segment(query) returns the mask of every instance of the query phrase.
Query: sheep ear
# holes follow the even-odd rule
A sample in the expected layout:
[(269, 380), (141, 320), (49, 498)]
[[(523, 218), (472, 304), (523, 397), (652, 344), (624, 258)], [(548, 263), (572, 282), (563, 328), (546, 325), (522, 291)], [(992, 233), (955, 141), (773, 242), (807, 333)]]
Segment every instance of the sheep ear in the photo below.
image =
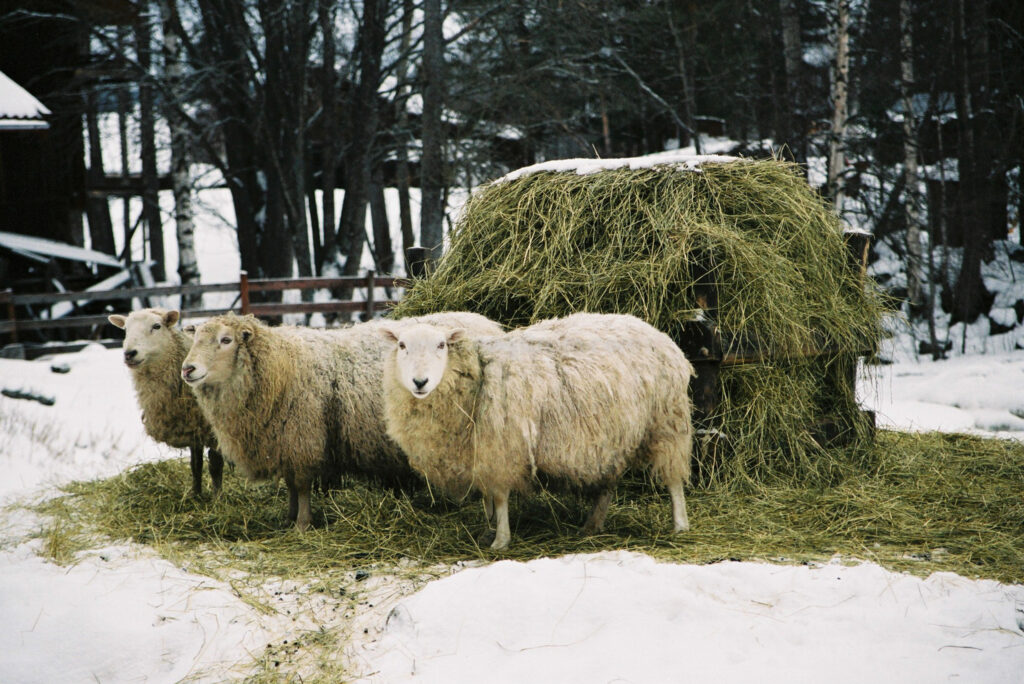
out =
[(243, 342), (248, 342), (251, 338), (254, 332), (250, 329), (242, 329), (240, 335), (241, 333), (241, 338)]
[(126, 317), (122, 315), (113, 314), (108, 316), (108, 321), (113, 325), (121, 329), (124, 329), (126, 325)]
[(450, 344), (456, 342), (465, 338), (466, 334), (465, 330), (461, 328), (457, 328), (452, 330), (448, 332), (447, 338), (447, 342)]
[(165, 313), (163, 317), (163, 320), (166, 326), (171, 327), (180, 320), (180, 312), (177, 310), (172, 310)]
[(398, 337), (396, 333), (390, 328), (386, 327), (381, 327), (377, 329), (377, 334), (381, 337), (391, 342), (398, 343)]

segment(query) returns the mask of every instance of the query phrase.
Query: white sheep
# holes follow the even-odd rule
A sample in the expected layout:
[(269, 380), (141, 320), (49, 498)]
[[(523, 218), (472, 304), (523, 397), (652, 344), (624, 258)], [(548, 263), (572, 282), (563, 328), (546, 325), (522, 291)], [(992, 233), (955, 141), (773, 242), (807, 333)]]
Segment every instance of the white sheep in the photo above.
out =
[[(269, 327), (251, 316), (226, 315), (210, 319), (195, 330), (193, 347), (181, 367), (181, 376), (189, 384), (212, 427), (225, 457), (237, 465), (243, 474), (253, 479), (283, 478), (289, 490), (289, 517), (301, 531), (311, 523), (310, 488), (315, 479), (330, 483), (342, 473), (353, 472), (389, 478), (401, 478), (412, 474), (405, 456), (385, 432), (381, 391), (383, 358), (389, 346), (376, 330), (383, 324), (375, 321), (337, 330), (319, 330), (291, 326)], [(502, 330), (499, 325), (477, 314), (453, 313), (426, 316), (415, 320), (426, 323), (441, 323), (491, 335)], [(400, 328), (411, 323), (397, 321), (388, 324)]]
[(213, 431), (203, 416), (193, 395), (181, 378), (180, 367), (191, 346), (191, 337), (176, 327), (180, 315), (178, 311), (150, 308), (131, 312), (127, 315), (109, 315), (108, 320), (115, 326), (125, 330), (123, 349), (124, 362), (129, 369), (138, 401), (142, 410), (142, 420), (147, 434), (156, 440), (176, 448), (189, 448), (194, 495), (202, 494), (203, 451), (209, 446), (209, 469), (214, 491), (219, 492), (222, 484), (223, 458), (217, 449)]
[(601, 529), (616, 483), (629, 465), (642, 464), (651, 467), (671, 493), (674, 528), (677, 532), (689, 529), (683, 487), (689, 478), (692, 447), (691, 409), (687, 389), (694, 369), (671, 339), (645, 322), (627, 315), (575, 314), (491, 337), (467, 338), (460, 329), (431, 326), (382, 327), (380, 332), (394, 344), (384, 368), (384, 403), (388, 432), (409, 456), (410, 465), (431, 483), (456, 496), (478, 489), (483, 495), (488, 519), (496, 512), (496, 534), (491, 548), (500, 549), (509, 544), (508, 498), (511, 491), (529, 491), (539, 474), (597, 494), (596, 501), (582, 531), (589, 534)]

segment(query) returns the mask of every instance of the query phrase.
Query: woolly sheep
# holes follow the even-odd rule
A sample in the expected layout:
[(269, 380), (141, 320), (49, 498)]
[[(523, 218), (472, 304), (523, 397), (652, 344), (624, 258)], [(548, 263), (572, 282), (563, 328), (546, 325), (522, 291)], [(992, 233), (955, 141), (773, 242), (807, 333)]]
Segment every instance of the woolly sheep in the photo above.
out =
[[(310, 490), (314, 479), (329, 482), (345, 471), (389, 478), (412, 476), (406, 457), (386, 433), (380, 391), (384, 355), (388, 346), (377, 332), (380, 322), (370, 322), (339, 330), (318, 330), (289, 326), (269, 327), (251, 316), (227, 315), (210, 319), (195, 330), (193, 347), (181, 367), (182, 378), (190, 385), (217, 438), (223, 452), (247, 477), (258, 479), (283, 477), (289, 491), (289, 517), (301, 531), (311, 523)], [(454, 313), (429, 315), (416, 320), (423, 323), (442, 323), (489, 335), (501, 331), (499, 325), (477, 314)], [(409, 323), (393, 322), (398, 328)]]
[(123, 347), (124, 362), (129, 369), (138, 401), (142, 410), (142, 420), (147, 434), (156, 440), (176, 448), (189, 448), (194, 495), (202, 493), (203, 452), (209, 446), (209, 469), (214, 491), (219, 492), (222, 484), (223, 458), (217, 449), (212, 429), (201, 413), (195, 398), (180, 377), (180, 367), (191, 346), (191, 337), (175, 327), (180, 315), (178, 311), (150, 308), (131, 312), (127, 315), (109, 315), (108, 320), (115, 326), (126, 331)]
[(591, 534), (601, 529), (615, 485), (627, 467), (636, 463), (650, 465), (671, 494), (674, 528), (677, 532), (689, 529), (683, 489), (689, 478), (692, 447), (691, 411), (687, 388), (694, 369), (671, 339), (645, 322), (627, 315), (575, 314), (492, 337), (467, 338), (461, 329), (415, 326), (400, 329), (383, 327), (380, 333), (392, 341), (392, 351), (385, 362), (383, 390), (387, 431), (408, 455), (410, 464), (432, 484), (455, 495), (481, 490), (488, 520), (496, 513), (495, 550), (509, 544), (508, 498), (511, 491), (527, 492), (539, 475), (596, 493), (595, 504), (581, 532)]

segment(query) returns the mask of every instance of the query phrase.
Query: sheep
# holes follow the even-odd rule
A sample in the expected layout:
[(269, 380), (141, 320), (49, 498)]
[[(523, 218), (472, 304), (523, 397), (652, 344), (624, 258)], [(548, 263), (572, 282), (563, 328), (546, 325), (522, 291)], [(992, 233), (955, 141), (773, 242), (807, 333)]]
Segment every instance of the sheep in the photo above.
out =
[(131, 312), (126, 315), (108, 315), (109, 322), (125, 331), (123, 350), (124, 362), (129, 369), (138, 401), (142, 410), (142, 419), (147, 435), (174, 448), (189, 448), (193, 494), (202, 495), (203, 452), (208, 447), (209, 470), (214, 492), (219, 493), (222, 485), (223, 457), (217, 449), (212, 429), (203, 416), (195, 398), (180, 377), (180, 367), (191, 346), (191, 338), (184, 332), (174, 327), (181, 315), (177, 310), (150, 308)]
[(501, 335), (471, 339), (456, 327), (411, 326), (401, 329), (382, 327), (380, 331), (393, 345), (384, 367), (384, 409), (388, 433), (408, 455), (410, 465), (430, 483), (458, 497), (476, 489), (483, 494), (487, 522), (496, 514), (496, 529), (491, 549), (503, 549), (509, 545), (508, 498), (511, 491), (528, 492), (538, 476), (598, 494), (581, 532), (587, 535), (601, 530), (615, 485), (628, 466), (644, 463), (652, 468), (671, 494), (674, 531), (689, 530), (683, 487), (689, 478), (693, 434), (688, 386), (694, 368), (670, 338), (639, 319), (626, 315), (581, 313), (542, 322)]
[[(355, 472), (391, 479), (413, 478), (406, 456), (386, 434), (380, 388), (386, 343), (376, 331), (382, 323), (374, 321), (339, 330), (318, 330), (290, 326), (270, 327), (252, 317), (230, 314), (210, 319), (195, 330), (193, 347), (181, 367), (182, 378), (192, 389), (217, 438), (224, 455), (251, 479), (283, 478), (289, 491), (289, 518), (301, 532), (311, 523), (310, 490), (314, 478), (328, 483), (342, 472)], [(447, 324), (486, 334), (501, 332), (500, 326), (480, 315), (465, 313), (427, 315), (415, 321)], [(410, 323), (391, 322), (400, 328)]]

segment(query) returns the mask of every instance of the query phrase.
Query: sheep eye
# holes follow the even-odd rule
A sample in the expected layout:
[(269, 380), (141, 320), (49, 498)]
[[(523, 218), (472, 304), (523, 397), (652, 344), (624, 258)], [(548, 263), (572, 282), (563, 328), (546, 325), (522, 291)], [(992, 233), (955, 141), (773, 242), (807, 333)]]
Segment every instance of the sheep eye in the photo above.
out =
[(231, 343), (232, 342), (232, 338), (228, 337), (225, 337), (221, 338), (220, 343), (223, 345), (227, 345)]
[(161, 328), (161, 324), (158, 323), (153, 325), (152, 330), (158, 330)]
[(400, 342), (398, 343), (398, 347), (400, 350), (404, 350), (406, 347), (405, 343), (404, 342)]
[(445, 342), (443, 341), (439, 343), (437, 348), (440, 350), (445, 348)]

